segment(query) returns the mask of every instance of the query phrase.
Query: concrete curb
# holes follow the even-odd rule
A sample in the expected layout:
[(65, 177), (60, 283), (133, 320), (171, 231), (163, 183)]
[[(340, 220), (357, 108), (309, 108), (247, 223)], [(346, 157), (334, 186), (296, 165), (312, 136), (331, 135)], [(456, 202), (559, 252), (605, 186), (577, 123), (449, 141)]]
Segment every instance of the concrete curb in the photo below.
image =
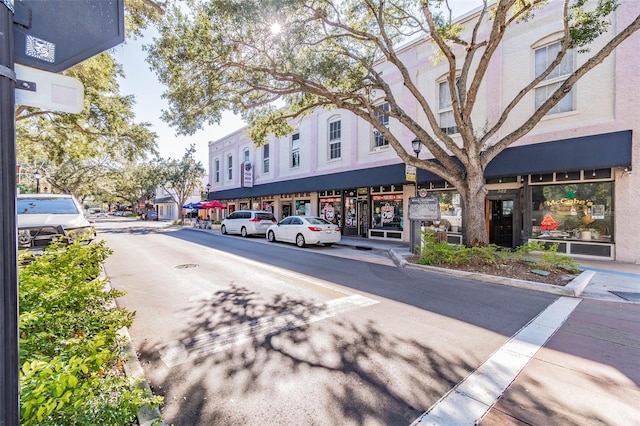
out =
[[(130, 336), (126, 327), (118, 331), (118, 333), (125, 338), (126, 343), (124, 349), (124, 353), (126, 357), (124, 367), (126, 376), (138, 381), (138, 387), (145, 390), (152, 392), (150, 387), (144, 375), (144, 372), (138, 359)], [(158, 408), (143, 407), (138, 413), (138, 423), (142, 426), (148, 426), (153, 425), (164, 426), (165, 424), (161, 418), (161, 414)]]
[(389, 253), (391, 258), (398, 267), (419, 270), (425, 270), (438, 273), (485, 282), (543, 292), (572, 297), (579, 297), (582, 292), (591, 281), (595, 275), (594, 271), (584, 271), (564, 287), (531, 281), (520, 280), (472, 272), (452, 270), (452, 269), (436, 267), (411, 263), (406, 261), (405, 256), (411, 255), (411, 252), (393, 249), (389, 249)]
[[(133, 343), (127, 328), (124, 327), (116, 332), (125, 339), (125, 345), (123, 349), (124, 361), (124, 368), (126, 376), (134, 380), (138, 381), (137, 387), (141, 389), (147, 390), (152, 393), (151, 389), (146, 379), (145, 375), (134, 348)], [(161, 419), (161, 414), (158, 408), (142, 407), (137, 415), (138, 423), (142, 426), (167, 426)], [(106, 280), (105, 288), (108, 292), (111, 288), (110, 282), (103, 268), (102, 267), (100, 277)], [(114, 299), (112, 301), (113, 308), (117, 307)]]

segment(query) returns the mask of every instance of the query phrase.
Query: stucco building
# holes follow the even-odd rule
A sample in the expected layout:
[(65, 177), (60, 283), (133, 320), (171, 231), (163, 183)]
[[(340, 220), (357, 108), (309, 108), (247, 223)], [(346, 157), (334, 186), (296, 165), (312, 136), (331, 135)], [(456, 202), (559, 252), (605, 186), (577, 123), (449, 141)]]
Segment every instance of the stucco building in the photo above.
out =
[[(493, 160), (487, 168), (486, 222), (491, 243), (514, 248), (531, 238), (560, 243), (560, 250), (572, 255), (640, 263), (639, 233), (640, 227), (640, 143), (638, 139), (640, 103), (640, 75), (637, 71), (637, 52), (640, 45), (640, 34), (635, 34), (621, 45), (601, 64), (588, 73), (532, 131)], [(229, 211), (246, 208), (272, 210), (278, 218), (294, 214), (320, 215), (340, 224), (345, 235), (409, 241), (408, 201), (416, 192), (414, 184), (406, 180), (405, 167), (388, 143), (368, 124), (349, 112), (338, 110), (318, 110), (298, 123), (295, 132), (283, 138), (270, 137), (268, 145), (255, 147), (244, 128), (209, 144), (210, 199), (224, 201)], [(554, 58), (562, 28), (558, 5), (535, 14), (535, 18), (519, 25), (506, 36), (492, 60), (479, 94), (479, 107), (473, 117), (475, 123), (494, 123), (514, 95)], [(437, 109), (441, 127), (455, 139), (456, 131), (447, 94), (446, 65), (432, 63), (433, 47), (430, 40), (420, 40), (403, 47), (401, 54), (425, 96)], [(459, 194), (438, 176), (418, 170), (418, 187), (439, 198), (443, 223), (451, 243), (464, 242), (463, 206)], [(506, 134), (525, 120), (564, 78), (590, 56), (576, 51), (570, 53), (554, 73), (535, 88), (512, 113), (496, 137)], [(623, 2), (613, 18), (612, 33), (628, 24), (640, 11), (640, 2)], [(381, 63), (387, 82), (401, 86), (393, 68)], [(383, 114), (378, 118), (398, 134), (402, 132), (398, 124)], [(472, 22), (478, 15), (472, 13), (460, 18), (462, 24)], [(410, 153), (413, 134), (407, 134), (402, 139)], [(407, 112), (418, 110), (409, 98), (403, 106)], [(594, 51), (613, 35), (609, 34), (590, 48)], [(426, 119), (418, 115), (415, 119), (426, 124)], [(431, 155), (423, 149), (421, 159)]]

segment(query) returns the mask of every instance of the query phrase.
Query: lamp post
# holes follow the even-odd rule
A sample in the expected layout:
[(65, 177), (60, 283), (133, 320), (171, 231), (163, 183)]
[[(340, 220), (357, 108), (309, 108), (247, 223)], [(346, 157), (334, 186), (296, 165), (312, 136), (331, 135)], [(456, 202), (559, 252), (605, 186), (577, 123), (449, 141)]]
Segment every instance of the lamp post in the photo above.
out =
[(40, 184), (41, 174), (37, 169), (34, 173), (34, 177), (36, 180), (36, 193), (40, 193)]
[[(417, 246), (417, 242), (420, 241), (419, 234), (419, 227), (420, 221), (415, 220), (411, 220), (410, 223), (411, 226), (410, 231), (410, 244), (412, 253), (416, 254)], [(418, 159), (422, 144), (420, 139), (416, 137), (411, 141), (413, 151), (416, 155), (417, 160)], [(415, 197), (418, 197), (418, 170), (416, 166), (415, 181)]]
[(209, 183), (207, 183), (206, 188), (206, 201), (209, 201), (209, 194), (211, 186), (211, 184)]
[[(420, 154), (422, 144), (420, 139), (416, 137), (411, 143), (412, 143), (412, 148), (415, 154), (416, 154), (416, 158), (419, 158), (419, 152)], [(418, 194), (418, 176), (417, 167), (416, 169), (415, 190), (415, 195), (417, 198)]]

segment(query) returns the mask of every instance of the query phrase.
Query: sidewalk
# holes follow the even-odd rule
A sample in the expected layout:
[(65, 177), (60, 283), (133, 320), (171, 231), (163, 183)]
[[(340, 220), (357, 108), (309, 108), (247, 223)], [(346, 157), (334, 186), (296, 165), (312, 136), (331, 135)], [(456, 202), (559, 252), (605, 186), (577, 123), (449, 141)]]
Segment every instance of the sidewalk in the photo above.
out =
[[(588, 282), (580, 285), (574, 294), (558, 292), (550, 289), (548, 285), (537, 285), (533, 283), (524, 286), (517, 282), (499, 277), (484, 276), (481, 280), (505, 285), (520, 286), (535, 290), (582, 297), (583, 298), (622, 302), (640, 303), (640, 265), (611, 261), (586, 260), (578, 259), (578, 263), (583, 270), (593, 272)], [(407, 266), (403, 259), (411, 253), (409, 243), (343, 236), (340, 245), (353, 247), (362, 250), (380, 250), (389, 252), (397, 265), (403, 267)]]
[[(457, 385), (437, 403), (415, 421), (414, 425), (481, 425), (486, 426), (563, 424), (561, 425), (640, 425), (640, 265), (617, 262), (577, 260), (582, 269), (591, 273), (590, 281), (575, 298), (561, 297), (556, 301), (569, 306), (564, 315), (556, 316), (551, 321), (546, 310), (513, 337), (469, 377)], [(341, 244), (365, 250), (386, 250), (401, 263), (404, 256), (410, 253), (408, 244), (345, 237)], [(545, 291), (543, 287), (533, 289)]]

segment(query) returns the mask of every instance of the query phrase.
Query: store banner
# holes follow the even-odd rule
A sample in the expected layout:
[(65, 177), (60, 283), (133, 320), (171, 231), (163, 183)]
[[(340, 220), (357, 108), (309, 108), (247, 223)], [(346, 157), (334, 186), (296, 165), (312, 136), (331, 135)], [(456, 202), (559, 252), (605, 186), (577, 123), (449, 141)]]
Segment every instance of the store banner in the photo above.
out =
[(242, 171), (243, 169), (242, 186), (248, 188), (249, 188), (253, 187), (253, 168), (251, 163), (249, 162), (245, 162), (244, 161)]

